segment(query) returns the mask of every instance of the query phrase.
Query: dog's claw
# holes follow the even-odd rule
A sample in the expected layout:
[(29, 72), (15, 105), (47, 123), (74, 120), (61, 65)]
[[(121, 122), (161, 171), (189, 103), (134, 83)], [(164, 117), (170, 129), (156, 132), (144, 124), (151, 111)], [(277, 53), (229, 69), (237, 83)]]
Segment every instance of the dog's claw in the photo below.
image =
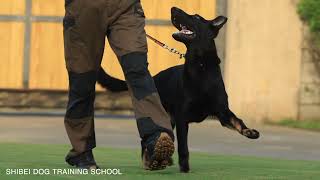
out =
[(258, 139), (260, 136), (260, 134), (257, 130), (253, 129), (243, 129), (241, 134), (247, 137), (247, 138), (254, 139)]

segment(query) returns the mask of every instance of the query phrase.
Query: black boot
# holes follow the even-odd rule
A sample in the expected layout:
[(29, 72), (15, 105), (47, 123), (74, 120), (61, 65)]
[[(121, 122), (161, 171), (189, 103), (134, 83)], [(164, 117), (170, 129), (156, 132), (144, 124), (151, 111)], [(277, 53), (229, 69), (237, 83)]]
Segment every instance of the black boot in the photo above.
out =
[(96, 163), (94, 159), (94, 157), (92, 151), (90, 150), (76, 156), (73, 156), (69, 153), (65, 158), (65, 160), (69, 165), (74, 166), (78, 168), (89, 169), (99, 169), (99, 168)]

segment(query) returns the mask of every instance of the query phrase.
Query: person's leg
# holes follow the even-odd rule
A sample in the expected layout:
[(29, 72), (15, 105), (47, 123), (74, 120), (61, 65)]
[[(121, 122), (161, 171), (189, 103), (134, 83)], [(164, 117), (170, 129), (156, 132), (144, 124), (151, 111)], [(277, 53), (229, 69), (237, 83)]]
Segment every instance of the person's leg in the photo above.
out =
[(95, 163), (93, 157), (85, 158), (89, 160), (88, 162), (81, 162), (82, 156), (92, 156), (92, 150), (96, 145), (95, 139), (94, 124), (94, 118), (93, 120), (94, 112), (95, 86), (96, 78), (96, 71), (89, 71), (91, 72), (82, 73), (68, 72), (69, 76), (69, 99), (66, 113), (64, 122), (66, 130), (71, 143), (72, 147), (65, 160), (71, 165), (81, 166), (94, 165)]
[(101, 19), (98, 9), (102, 4), (102, 0), (93, 1), (89, 0), (68, 0), (66, 4), (66, 14), (63, 21), (64, 31), (65, 59), (69, 77), (69, 99), (64, 122), (66, 130), (72, 146), (72, 148), (66, 156), (66, 160), (70, 165), (74, 165), (78, 167), (86, 168), (97, 167), (93, 157), (92, 150), (96, 145), (94, 127), (94, 111), (95, 85), (98, 71), (103, 54), (105, 37), (105, 32), (102, 27), (100, 19)]
[(120, 58), (120, 63), (124, 73), (125, 77), (127, 83), (129, 88), (129, 92), (131, 96), (137, 122), (139, 133), (143, 140), (157, 131), (164, 131), (168, 133), (173, 137), (172, 128), (170, 118), (164, 109), (161, 103), (156, 87), (148, 69), (147, 54), (142, 52), (134, 52), (129, 54), (125, 55)]
[(148, 70), (146, 33), (144, 28), (145, 26), (145, 20), (142, 8), (140, 2), (128, 7), (126, 0), (123, 0), (121, 6), (124, 11), (119, 15), (109, 28), (107, 37), (112, 48), (118, 57), (125, 76), (126, 81), (128, 85), (137, 121), (138, 130), (141, 138), (142, 138), (142, 146), (150, 155), (149, 169), (161, 169), (168, 165), (168, 160), (172, 155), (174, 150), (173, 139), (174, 141), (174, 136), (169, 116), (166, 112), (162, 105), (154, 82)]

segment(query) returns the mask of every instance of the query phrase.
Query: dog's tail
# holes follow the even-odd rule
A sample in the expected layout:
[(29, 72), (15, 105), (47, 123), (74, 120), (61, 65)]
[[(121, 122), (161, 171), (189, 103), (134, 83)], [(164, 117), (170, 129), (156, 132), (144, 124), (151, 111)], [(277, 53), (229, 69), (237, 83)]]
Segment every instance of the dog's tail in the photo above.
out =
[(122, 80), (112, 77), (106, 73), (102, 67), (99, 70), (98, 76), (97, 79), (98, 84), (99, 84), (104, 88), (112, 92), (118, 92), (127, 91), (128, 89), (126, 82)]

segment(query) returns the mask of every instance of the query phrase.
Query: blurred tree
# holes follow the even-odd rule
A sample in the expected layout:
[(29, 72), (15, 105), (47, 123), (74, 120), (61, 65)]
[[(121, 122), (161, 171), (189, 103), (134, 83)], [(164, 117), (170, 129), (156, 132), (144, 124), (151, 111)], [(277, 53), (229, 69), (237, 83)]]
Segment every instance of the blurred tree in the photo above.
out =
[(299, 4), (298, 5), (298, 12), (302, 20), (308, 24), (310, 28), (311, 31), (315, 37), (318, 45), (320, 46), (320, 0), (300, 0)]
[(298, 12), (301, 18), (310, 28), (311, 34), (310, 39), (308, 39), (309, 43), (309, 45), (308, 50), (312, 58), (312, 62), (313, 62), (315, 67), (316, 67), (317, 76), (319, 76), (320, 78), (320, 0), (301, 0), (298, 4)]

